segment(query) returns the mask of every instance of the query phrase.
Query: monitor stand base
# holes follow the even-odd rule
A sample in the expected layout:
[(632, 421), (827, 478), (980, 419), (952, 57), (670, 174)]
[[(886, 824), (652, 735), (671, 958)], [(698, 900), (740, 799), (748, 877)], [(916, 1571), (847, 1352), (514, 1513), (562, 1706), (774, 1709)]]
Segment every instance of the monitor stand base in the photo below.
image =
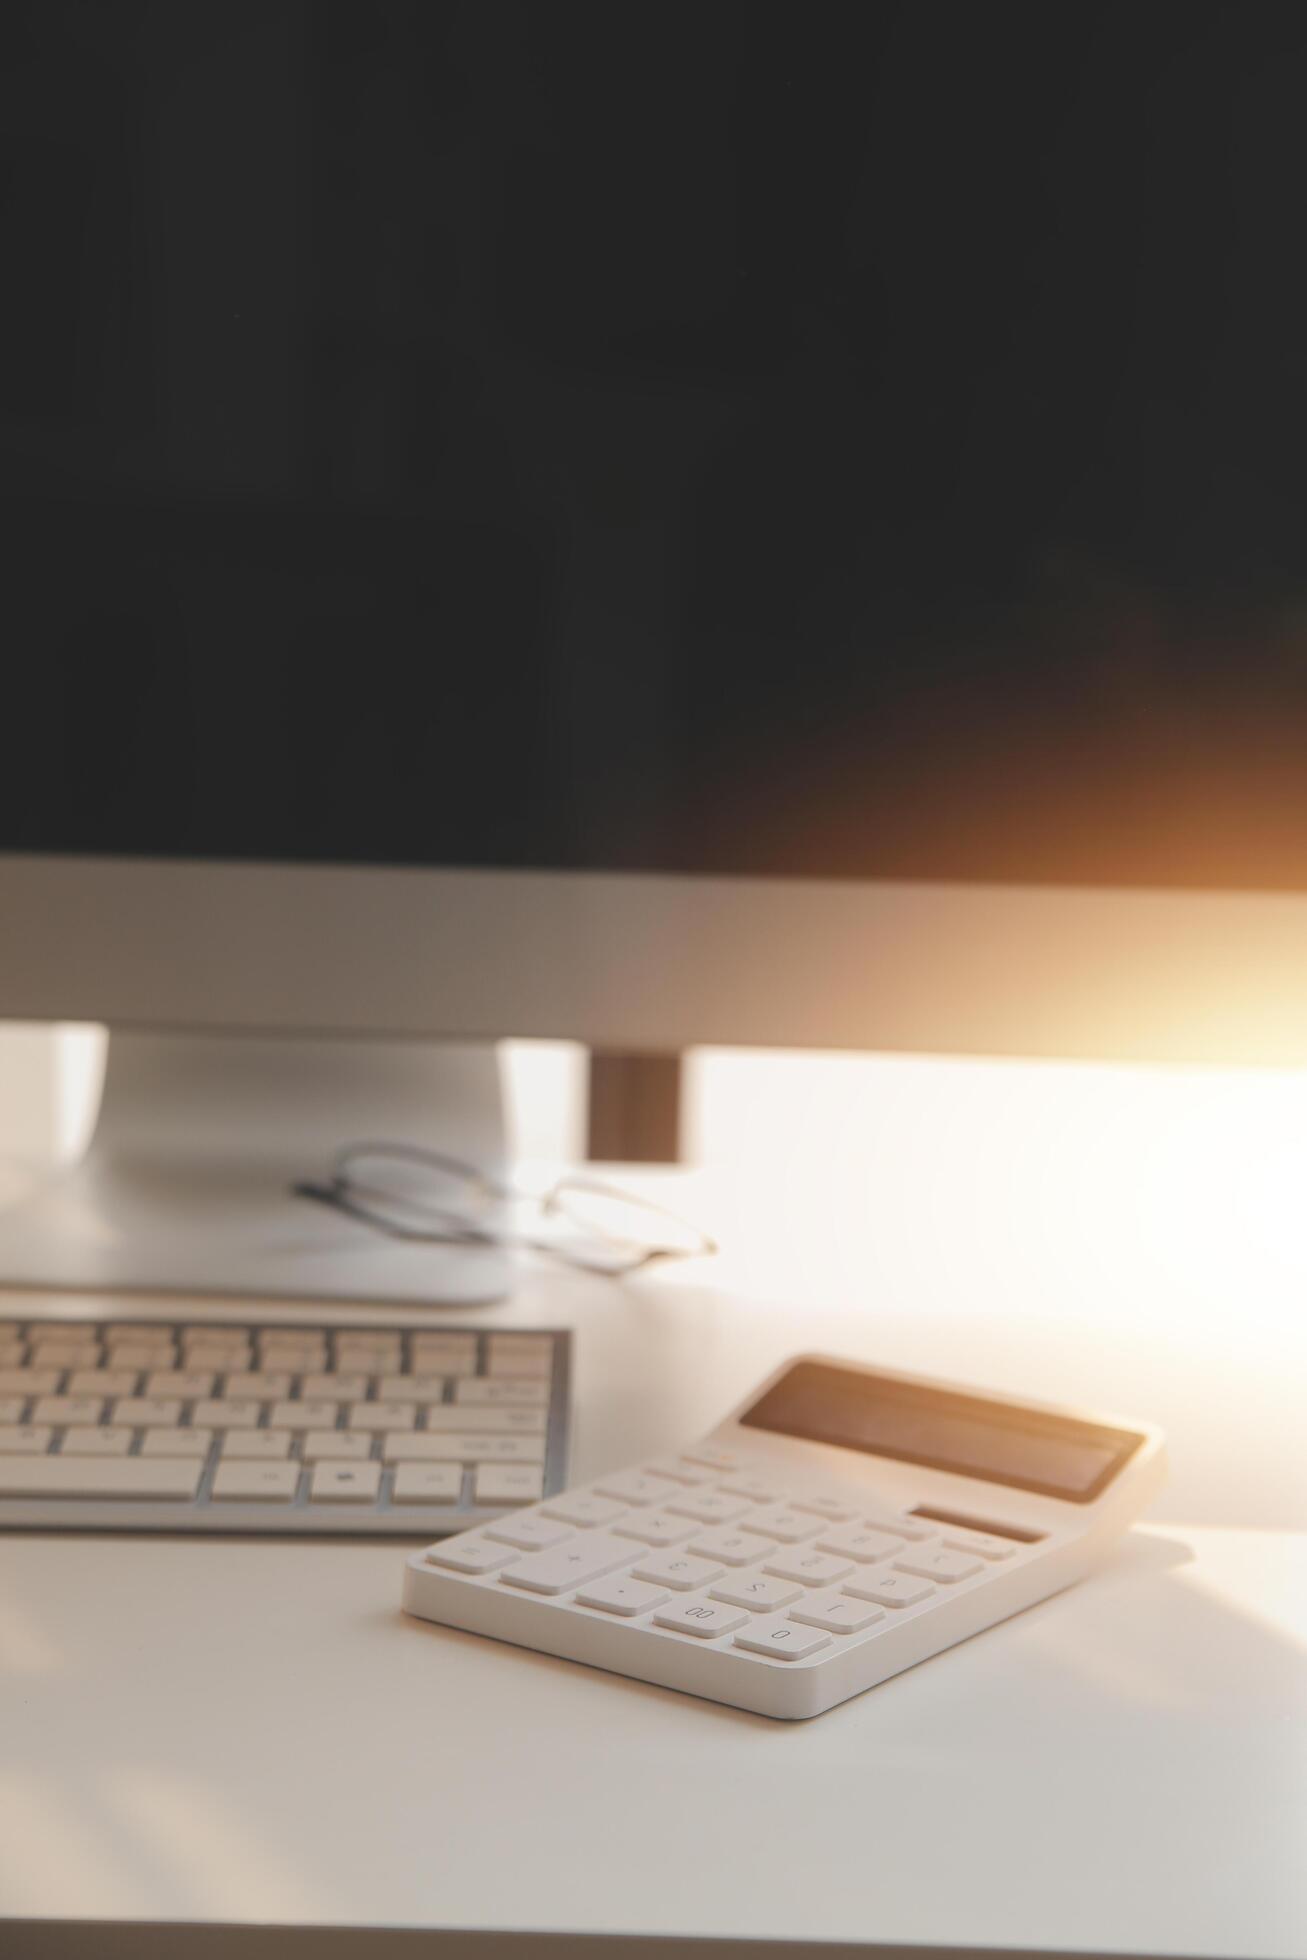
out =
[(6, 1172), (0, 1183), (0, 1284), (80, 1289), (175, 1290), (470, 1305), (503, 1298), (512, 1288), (512, 1258), (495, 1248), (399, 1243), (290, 1193), (294, 1180), (324, 1174), (342, 1143), (362, 1139), (424, 1143), (501, 1175), (505, 1167), (505, 1136), (497, 1059), (493, 1046), (409, 1041), (174, 1035), (116, 1031), (110, 1036), (101, 1112), (90, 1147), (76, 1167), (42, 1177)]

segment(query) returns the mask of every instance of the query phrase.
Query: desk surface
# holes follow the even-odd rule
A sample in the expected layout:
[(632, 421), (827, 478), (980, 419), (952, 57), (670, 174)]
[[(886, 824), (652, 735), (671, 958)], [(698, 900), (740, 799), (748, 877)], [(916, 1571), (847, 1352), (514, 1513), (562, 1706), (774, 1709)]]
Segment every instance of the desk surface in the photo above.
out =
[[(401, 1546), (13, 1537), (0, 1541), (0, 1905), (5, 1916), (720, 1936), (1302, 1960), (1307, 1927), (1307, 1535), (1163, 1524), (1132, 1535), (1111, 1565), (1092, 1580), (808, 1725), (782, 1725), (400, 1617)], [(489, 1323), (569, 1321), (578, 1326), (578, 1476), (689, 1435), (765, 1367), (795, 1326), (700, 1286), (610, 1288), (540, 1275)], [(877, 1329), (821, 1319), (803, 1332), (871, 1353)]]
[(1207, 1085), (1155, 1088), (1190, 1141), (1185, 1179), (1160, 1183), (1161, 1147), (1130, 1084), (1089, 1177), (1063, 1150), (1088, 1132), (1066, 1097), (1111, 1098), (1096, 1072), (995, 1154), (995, 1113), (1046, 1078), (979, 1073), (942, 1125), (924, 1104), (899, 1105), (867, 1167), (876, 1209), (835, 1194), (844, 1236), (797, 1207), (791, 1174), (751, 1201), (748, 1253), (720, 1263), (624, 1284), (533, 1272), (512, 1304), (475, 1315), (480, 1326), (566, 1324), (577, 1328), (574, 1474), (579, 1480), (702, 1431), (787, 1353), (808, 1346), (1159, 1420), (1171, 1435), (1172, 1481), (1143, 1529), (1088, 1583), (806, 1725), (781, 1725), (401, 1617), (401, 1545), (0, 1538), (0, 1917), (649, 1934), (1302, 1960), (1307, 1950), (1307, 1488), (1299, 1453), (1307, 1346), (1301, 1303), (1307, 1253), (1219, 1224), (1220, 1194), (1236, 1190), (1249, 1132), (1213, 1103)]

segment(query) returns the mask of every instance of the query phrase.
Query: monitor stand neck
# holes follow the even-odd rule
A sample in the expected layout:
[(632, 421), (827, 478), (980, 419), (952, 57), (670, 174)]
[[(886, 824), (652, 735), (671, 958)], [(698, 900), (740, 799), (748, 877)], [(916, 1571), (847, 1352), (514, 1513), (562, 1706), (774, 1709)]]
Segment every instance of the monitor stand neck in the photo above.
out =
[(496, 1249), (401, 1244), (290, 1193), (293, 1181), (324, 1174), (341, 1144), (357, 1139), (420, 1142), (502, 1174), (505, 1140), (497, 1057), (491, 1044), (115, 1032), (110, 1038), (100, 1114), (89, 1150), (77, 1166), (27, 1187), (0, 1210), (0, 1283), (77, 1288), (162, 1289), (468, 1304), (502, 1298), (511, 1288), (511, 1261)]

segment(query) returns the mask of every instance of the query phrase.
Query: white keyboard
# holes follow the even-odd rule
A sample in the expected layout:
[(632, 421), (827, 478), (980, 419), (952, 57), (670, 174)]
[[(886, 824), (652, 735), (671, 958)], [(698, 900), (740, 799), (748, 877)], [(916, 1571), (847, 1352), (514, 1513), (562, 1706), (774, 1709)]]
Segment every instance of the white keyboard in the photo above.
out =
[(465, 1327), (397, 1328), (375, 1319), (335, 1325), (298, 1306), (277, 1319), (202, 1318), (175, 1300), (155, 1318), (0, 1318), (0, 1527), (431, 1535), (493, 1520), (560, 1489), (566, 1474), (569, 1336), (565, 1331), (482, 1333)]
[(810, 1717), (1059, 1590), (1086, 1573), (1138, 1512), (1163, 1475), (1162, 1441), (1157, 1430), (1006, 1399), (816, 1356), (789, 1362), (748, 1404), (704, 1439), (668, 1456), (640, 1462), (413, 1555), (405, 1567), (404, 1606), (412, 1614), (777, 1717)]

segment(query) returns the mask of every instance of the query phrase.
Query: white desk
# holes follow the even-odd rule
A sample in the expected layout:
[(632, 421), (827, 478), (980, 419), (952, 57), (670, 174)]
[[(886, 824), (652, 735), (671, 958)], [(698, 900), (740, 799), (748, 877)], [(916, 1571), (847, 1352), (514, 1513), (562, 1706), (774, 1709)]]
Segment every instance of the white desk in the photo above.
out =
[[(571, 1323), (577, 1330), (575, 1474), (581, 1478), (699, 1431), (789, 1351), (816, 1346), (1157, 1418), (1172, 1434), (1174, 1478), (1152, 1521), (1095, 1580), (809, 1724), (785, 1726), (401, 1618), (399, 1545), (0, 1539), (0, 1915), (42, 1923), (0, 1930), (5, 1956), (326, 1953), (426, 1952), (573, 1954), (634, 1934), (729, 1942), (782, 1941), (1302, 1960), (1307, 1947), (1307, 1492), (1298, 1456), (1307, 1315), (1285, 1318), (1297, 1278), (1270, 1259), (1220, 1262), (1197, 1225), (1202, 1272), (1166, 1268), (1166, 1240), (1104, 1239), (1101, 1194), (1081, 1229), (1041, 1211), (1032, 1243), (985, 1194), (971, 1210), (924, 1186), (910, 1137), (875, 1168), (883, 1201), (865, 1262), (852, 1266), (847, 1243), (800, 1297), (794, 1281), (803, 1241), (779, 1232), (772, 1263), (723, 1262), (724, 1292), (687, 1271), (620, 1287), (540, 1273), (480, 1325)], [(251, 1926), (392, 1929), (353, 1941), (249, 1935)], [(1237, 1264), (1238, 1313), (1214, 1315)], [(103, 1922), (136, 1923), (115, 1942)]]

